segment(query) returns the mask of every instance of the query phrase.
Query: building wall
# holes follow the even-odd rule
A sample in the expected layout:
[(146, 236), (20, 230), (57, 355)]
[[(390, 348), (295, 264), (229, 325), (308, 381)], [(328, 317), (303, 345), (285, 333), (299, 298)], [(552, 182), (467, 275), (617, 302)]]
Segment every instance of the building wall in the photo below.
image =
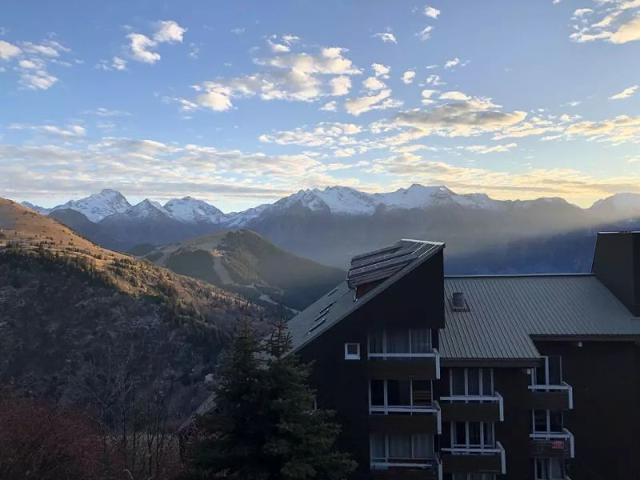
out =
[(571, 469), (572, 479), (589, 480), (640, 480), (640, 347), (632, 342), (607, 342), (584, 342), (580, 348), (576, 342), (535, 342), (541, 353), (547, 355), (561, 355), (563, 359), (563, 375), (566, 382), (573, 386), (574, 398), (574, 410), (565, 413), (565, 424), (575, 435), (576, 456)]
[[(369, 380), (366, 355), (368, 331), (390, 325), (406, 327), (427, 327), (435, 329), (442, 328), (444, 321), (444, 294), (442, 252), (439, 252), (400, 280), (314, 340), (300, 350), (299, 354), (303, 361), (313, 362), (311, 382), (317, 390), (318, 407), (336, 410), (338, 414), (337, 420), (344, 426), (338, 445), (342, 450), (351, 452), (359, 467), (353, 479), (369, 478)], [(359, 342), (361, 354), (361, 360), (344, 360), (344, 346), (345, 342)]]

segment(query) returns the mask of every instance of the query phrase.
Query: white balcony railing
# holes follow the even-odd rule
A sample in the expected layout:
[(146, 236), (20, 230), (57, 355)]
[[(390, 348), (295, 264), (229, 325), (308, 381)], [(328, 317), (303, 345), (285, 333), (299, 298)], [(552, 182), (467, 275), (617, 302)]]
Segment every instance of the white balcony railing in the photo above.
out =
[(563, 383), (557, 385), (549, 384), (543, 384), (529, 385), (528, 389), (532, 391), (545, 392), (557, 392), (566, 391), (568, 395), (568, 399), (569, 409), (573, 409), (573, 387), (565, 382), (561, 382)]
[(369, 405), (369, 411), (370, 415), (391, 415), (395, 414), (412, 415), (432, 414), (436, 415), (437, 427), (437, 433), (442, 434), (442, 421), (440, 405), (436, 400), (430, 405)]
[(570, 458), (575, 458), (575, 441), (574, 436), (567, 428), (563, 428), (562, 432), (535, 432), (530, 434), (530, 438), (533, 440), (548, 440), (546, 441), (561, 440), (566, 441), (569, 445), (569, 450)]
[(458, 446), (449, 448), (441, 448), (441, 452), (449, 453), (453, 455), (499, 455), (501, 462), (501, 474), (506, 474), (506, 453), (504, 448), (498, 440), (493, 447)]
[(494, 392), (494, 395), (455, 395), (440, 397), (440, 401), (455, 403), (497, 403), (499, 408), (499, 415), (500, 421), (504, 421), (504, 401), (502, 396), (498, 392)]
[(402, 353), (404, 352), (368, 352), (368, 359), (411, 359), (430, 358), (434, 358), (436, 371), (436, 379), (440, 379), (440, 355), (437, 349), (434, 348), (431, 352), (416, 353), (410, 352)]
[(439, 466), (438, 462), (435, 458), (433, 459), (372, 459), (370, 466), (371, 470), (387, 470), (391, 468), (429, 469), (436, 468)]

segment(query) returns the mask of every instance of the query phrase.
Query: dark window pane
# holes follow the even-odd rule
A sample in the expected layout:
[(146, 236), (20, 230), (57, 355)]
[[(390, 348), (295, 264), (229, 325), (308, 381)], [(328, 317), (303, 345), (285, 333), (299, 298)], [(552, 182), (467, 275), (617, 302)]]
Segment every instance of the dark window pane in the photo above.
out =
[(372, 332), (369, 336), (369, 353), (383, 353), (383, 336), (382, 331)]
[(483, 438), (483, 442), (486, 448), (487, 447), (491, 448), (493, 447), (495, 442), (494, 439), (494, 432), (493, 425), (485, 422), (484, 427)]
[(482, 369), (482, 395), (493, 395), (492, 374), (492, 370), (487, 368)]
[(431, 405), (432, 400), (431, 385), (431, 381), (425, 381), (413, 380), (413, 405), (418, 406), (426, 406)]
[(415, 329), (411, 331), (411, 353), (427, 353), (431, 352), (431, 333), (429, 329)]
[(549, 368), (549, 383), (553, 385), (558, 385), (562, 383), (562, 364), (560, 356), (548, 356)]
[(479, 422), (469, 422), (469, 443), (472, 445), (480, 445), (481, 441), (481, 431)]
[(552, 412), (554, 411), (550, 412), (550, 431), (558, 432), (562, 432), (563, 425), (562, 412)]
[(375, 406), (384, 406), (384, 381), (380, 380), (371, 380), (371, 404)]
[(451, 370), (452, 374), (452, 395), (465, 395), (465, 380), (464, 369), (456, 368)]
[(412, 457), (412, 452), (411, 435), (395, 434), (391, 434), (393, 435), (389, 435), (389, 455), (391, 458), (402, 459), (407, 459)]
[(410, 381), (406, 380), (387, 380), (387, 385), (388, 405), (410, 405)]
[(538, 385), (542, 385), (546, 384), (545, 369), (544, 367), (539, 367), (535, 368), (535, 384)]
[(467, 442), (466, 431), (466, 427), (464, 422), (454, 422), (454, 433), (455, 437), (453, 442), (458, 445), (465, 445)]
[(385, 436), (381, 434), (372, 434), (370, 438), (371, 450), (371, 455), (372, 459), (384, 460), (386, 456), (385, 449), (386, 451), (385, 444)]
[(480, 386), (479, 369), (475, 368), (467, 368), (468, 374), (468, 395), (480, 395)]
[(409, 330), (393, 330), (388, 332), (387, 333), (387, 352), (392, 353), (409, 353)]

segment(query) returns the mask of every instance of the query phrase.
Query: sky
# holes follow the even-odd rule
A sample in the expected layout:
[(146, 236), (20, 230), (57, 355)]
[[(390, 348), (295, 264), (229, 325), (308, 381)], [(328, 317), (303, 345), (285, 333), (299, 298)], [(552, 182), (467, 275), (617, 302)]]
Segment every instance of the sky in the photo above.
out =
[(556, 195), (583, 206), (617, 192), (640, 192), (640, 0), (506, 0), (406, 1), (402, 0), (182, 1), (137, 0), (98, 2), (78, 0), (4, 0), (0, 17), (0, 196), (50, 206), (107, 188), (116, 188), (133, 201), (148, 197), (159, 201), (188, 195), (206, 200), (225, 211), (240, 210), (276, 199), (302, 189), (342, 185), (369, 192), (390, 191), (413, 184), (444, 185), (459, 193), (484, 192), (497, 199), (525, 199)]

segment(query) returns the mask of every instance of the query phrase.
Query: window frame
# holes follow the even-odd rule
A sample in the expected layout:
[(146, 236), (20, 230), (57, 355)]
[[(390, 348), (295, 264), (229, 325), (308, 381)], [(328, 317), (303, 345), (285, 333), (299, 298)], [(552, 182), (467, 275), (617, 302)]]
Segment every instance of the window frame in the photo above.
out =
[[(358, 342), (346, 342), (344, 345), (344, 359), (347, 360), (360, 360), (361, 358), (361, 354), (360, 343)], [(356, 346), (357, 353), (354, 354), (349, 352), (349, 347), (351, 347), (352, 346)]]
[[(377, 334), (381, 334), (382, 346), (382, 352), (374, 352), (371, 348), (371, 339), (375, 333), (369, 333), (367, 340), (367, 353), (369, 358), (384, 357), (390, 355), (421, 356), (420, 355), (428, 356), (433, 354), (434, 346), (433, 329), (426, 327), (428, 328), (410, 328), (405, 330), (408, 336), (408, 352), (390, 352), (388, 338), (387, 329), (382, 329), (381, 332), (376, 332)], [(413, 341), (412, 332), (419, 330), (426, 330), (428, 334), (427, 337), (429, 340), (429, 347), (427, 352), (413, 352)]]
[[(551, 372), (550, 365), (550, 356), (546, 355), (542, 357), (544, 363), (544, 367), (534, 367), (531, 371), (530, 377), (532, 386), (543, 386), (556, 385), (550, 383)], [(562, 356), (558, 355), (559, 365), (559, 369), (560, 383), (557, 385), (561, 385), (564, 381), (563, 362)], [(544, 368), (544, 379), (545, 383), (538, 383), (537, 378), (537, 373), (540, 368)]]
[[(390, 455), (389, 439), (390, 435), (386, 433), (372, 433), (369, 437), (369, 452), (370, 462), (395, 463), (396, 460), (421, 461), (429, 462), (434, 460), (435, 456), (435, 436), (432, 434), (423, 433), (403, 434), (397, 434), (400, 436), (408, 436), (410, 439), (410, 444), (411, 456), (407, 457), (394, 457)], [(429, 457), (417, 457), (415, 453), (416, 451), (416, 446), (415, 437), (421, 435), (430, 437), (431, 452)], [(384, 441), (384, 445), (385, 457), (373, 457), (373, 439), (377, 436), (382, 437)]]
[[(384, 414), (387, 414), (395, 408), (408, 407), (408, 412), (418, 411), (422, 410), (427, 411), (431, 411), (433, 408), (433, 381), (431, 380), (417, 379), (411, 378), (408, 380), (409, 384), (409, 405), (391, 405), (389, 402), (389, 396), (388, 381), (397, 381), (394, 379), (370, 379), (368, 383), (369, 387), (369, 404), (370, 414), (375, 409), (382, 409)], [(429, 386), (429, 390), (431, 394), (431, 403), (428, 405), (414, 405), (414, 381), (427, 382)], [(383, 405), (372, 405), (372, 383), (373, 381), (383, 382)]]
[[(449, 368), (449, 396), (478, 396), (495, 397), (495, 382), (494, 370), (493, 368), (473, 367), (466, 367), (462, 368)], [(469, 395), (469, 369), (478, 370), (478, 387), (479, 395)], [(454, 393), (454, 371), (458, 372), (463, 370), (464, 380), (464, 394)], [(484, 392), (484, 376), (488, 371), (490, 378), (490, 388), (491, 392), (489, 393)]]
[[(450, 421), (450, 448), (456, 450), (463, 449), (479, 449), (483, 450), (488, 449), (496, 449), (495, 426), (493, 422)], [(470, 443), (470, 424), (479, 424), (480, 428), (479, 434), (480, 438), (480, 444), (474, 444)], [(464, 424), (465, 432), (465, 443), (457, 442), (456, 426), (459, 424)], [(489, 444), (485, 443), (486, 430), (488, 427), (493, 442)]]
[[(552, 430), (551, 428), (552, 424), (551, 419), (551, 415), (552, 411), (548, 409), (532, 409), (531, 412), (531, 430), (533, 434), (546, 434), (563, 433), (564, 423), (564, 416), (562, 412), (555, 412), (560, 414), (560, 430)], [(536, 430), (536, 412), (545, 412), (545, 430)]]

